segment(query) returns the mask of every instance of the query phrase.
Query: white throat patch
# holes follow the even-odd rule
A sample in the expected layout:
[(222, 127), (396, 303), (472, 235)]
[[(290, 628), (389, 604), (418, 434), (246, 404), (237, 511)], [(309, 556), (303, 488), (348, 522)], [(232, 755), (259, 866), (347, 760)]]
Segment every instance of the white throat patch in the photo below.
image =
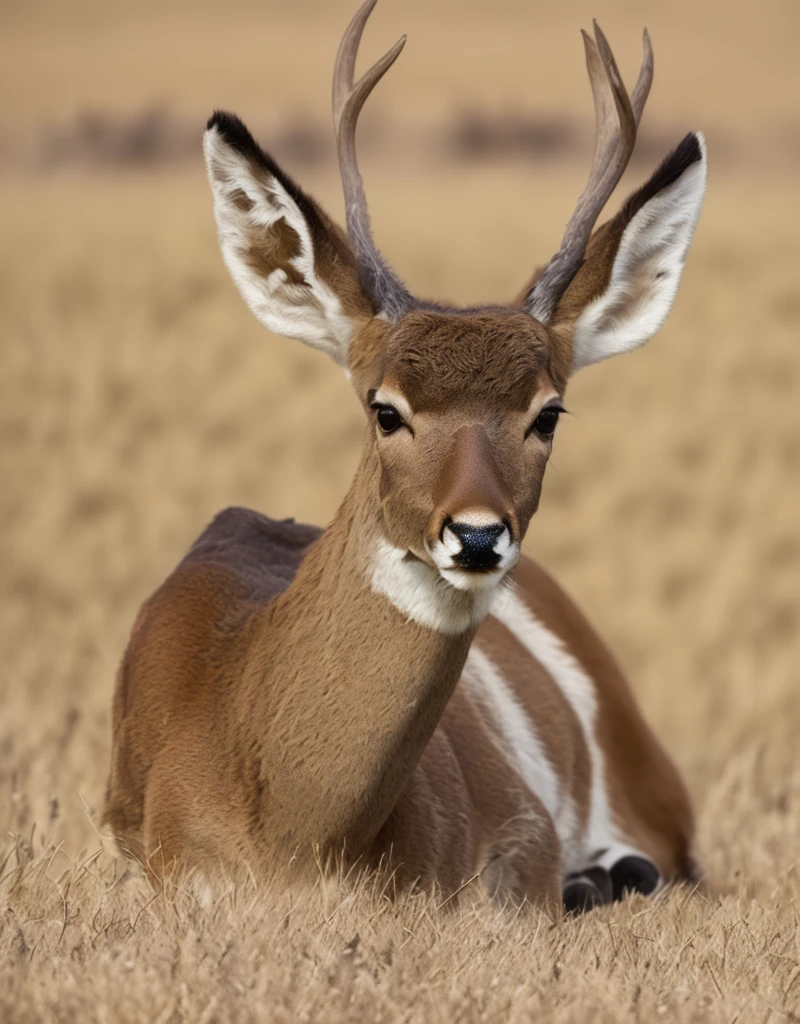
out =
[(446, 582), (438, 572), (419, 560), (408, 557), (406, 552), (391, 545), (381, 537), (377, 542), (373, 560), (371, 581), (372, 589), (388, 598), (396, 608), (412, 621), (448, 635), (458, 635), (479, 624), (486, 617), (497, 588), (473, 592), (456, 589)]

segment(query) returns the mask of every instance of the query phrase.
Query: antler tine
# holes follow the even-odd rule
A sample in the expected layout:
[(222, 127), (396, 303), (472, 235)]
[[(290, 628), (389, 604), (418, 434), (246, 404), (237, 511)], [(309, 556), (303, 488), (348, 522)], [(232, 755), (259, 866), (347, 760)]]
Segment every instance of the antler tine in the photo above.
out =
[(597, 24), (593, 22), (595, 40), (583, 32), (587, 67), (595, 105), (596, 125), (595, 147), (589, 178), (566, 228), (559, 251), (545, 268), (528, 297), (526, 308), (544, 323), (550, 318), (559, 300), (582, 263), (587, 245), (596, 221), (627, 166), (635, 144), (637, 128), (652, 83), (653, 71), (653, 54), (647, 30), (643, 36), (644, 57), (633, 95), (633, 101), (629, 98), (607, 39)]
[(617, 115), (617, 125), (610, 117), (602, 124), (597, 124), (597, 137), (602, 143), (606, 151), (603, 170), (598, 183), (598, 193), (601, 194), (608, 189), (605, 199), (595, 215), (596, 219), (628, 163), (635, 144), (637, 126), (629, 97), (607, 40), (597, 23), (593, 21), (596, 43), (605, 73), (605, 82), (610, 88)]
[[(333, 99), (334, 121), (337, 132), (345, 108), (354, 93), (354, 80), (355, 64), (361, 39), (367, 20), (377, 4), (377, 0), (365, 0), (350, 22), (342, 38), (337, 55), (334, 71), (333, 86)], [(366, 98), (380, 79), (394, 62), (405, 44), (406, 38), (404, 35), (359, 81), (357, 89), (361, 98), (357, 106), (356, 116)]]
[(333, 78), (333, 115), (337, 141), (338, 158), (345, 203), (347, 233), (354, 247), (363, 282), (377, 307), (392, 318), (398, 318), (414, 304), (414, 299), (382, 258), (373, 240), (363, 183), (357, 161), (355, 139), (357, 120), (366, 99), (400, 54), (406, 40), (404, 36), (354, 84), (355, 63), (364, 27), (378, 0), (365, 0), (345, 30), (337, 55)]
[(631, 104), (636, 122), (637, 128), (641, 119), (642, 113), (648, 97), (652, 83), (654, 70), (654, 59), (650, 37), (646, 27), (643, 31), (643, 47), (644, 57), (638, 78), (631, 97)]

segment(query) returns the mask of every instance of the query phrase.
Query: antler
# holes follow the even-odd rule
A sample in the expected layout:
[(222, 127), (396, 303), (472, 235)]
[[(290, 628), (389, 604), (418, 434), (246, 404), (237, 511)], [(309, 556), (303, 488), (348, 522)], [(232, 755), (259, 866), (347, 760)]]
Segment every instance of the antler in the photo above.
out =
[(415, 304), (415, 300), (383, 259), (373, 240), (362, 178), (358, 168), (355, 145), (355, 134), (358, 117), (366, 99), (400, 54), (406, 40), (405, 35), (354, 85), (355, 63), (363, 29), (378, 0), (365, 0), (348, 25), (338, 49), (333, 78), (333, 113), (339, 164), (345, 202), (347, 232), (356, 254), (363, 284), (376, 306), (392, 319), (397, 319)]
[(597, 23), (593, 21), (595, 41), (583, 32), (587, 67), (593, 94), (596, 119), (596, 137), (594, 155), (588, 182), (567, 225), (559, 251), (547, 265), (526, 298), (524, 308), (542, 322), (547, 322), (584, 259), (585, 251), (595, 223), (626, 168), (635, 144), (637, 128), (651, 87), (653, 74), (653, 55), (649, 35), (645, 28), (643, 35), (644, 58), (632, 97), (628, 96), (609, 44)]

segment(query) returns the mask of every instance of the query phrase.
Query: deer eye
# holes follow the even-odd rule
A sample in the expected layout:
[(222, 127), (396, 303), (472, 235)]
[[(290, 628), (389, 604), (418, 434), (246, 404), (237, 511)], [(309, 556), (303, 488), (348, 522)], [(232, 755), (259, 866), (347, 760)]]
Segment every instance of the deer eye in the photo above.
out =
[(403, 420), (399, 413), (393, 406), (381, 404), (372, 405), (376, 410), (376, 418), (379, 426), (384, 434), (390, 434), (394, 432), (403, 425)]
[(542, 409), (534, 422), (527, 432), (526, 437), (535, 432), (545, 438), (551, 437), (555, 430), (559, 420), (560, 414), (564, 411), (562, 407), (557, 405), (552, 405)]

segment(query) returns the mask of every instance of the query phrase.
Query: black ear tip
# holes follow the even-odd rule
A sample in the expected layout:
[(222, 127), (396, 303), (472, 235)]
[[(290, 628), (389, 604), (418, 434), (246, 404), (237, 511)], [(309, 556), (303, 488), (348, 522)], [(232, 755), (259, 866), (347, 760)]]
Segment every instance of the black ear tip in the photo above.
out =
[(627, 208), (630, 216), (636, 213), (644, 204), (661, 190), (670, 186), (682, 176), (689, 168), (702, 161), (705, 156), (705, 144), (702, 134), (698, 132), (689, 132), (664, 160), (647, 183), (628, 201)]
[(216, 129), (224, 141), (241, 154), (251, 156), (260, 156), (260, 148), (242, 121), (234, 114), (224, 111), (215, 111), (208, 121), (206, 127), (207, 132)]
[(234, 115), (228, 112), (216, 109), (209, 119), (206, 126), (206, 130), (217, 128), (224, 137), (234, 125), (244, 127), (239, 119)]
[(679, 158), (679, 162), (686, 167), (703, 159), (706, 149), (704, 136), (700, 132), (694, 131), (687, 134), (676, 149), (674, 155)]
[[(206, 128), (206, 136), (210, 132), (216, 132), (223, 143), (252, 165), (261, 169), (274, 176), (304, 209), (307, 201), (299, 187), (259, 145), (239, 117), (229, 112), (217, 110), (209, 119)], [(210, 150), (213, 155), (215, 139), (209, 140), (207, 137), (205, 146), (212, 142)], [(306, 216), (312, 215), (306, 211)]]

